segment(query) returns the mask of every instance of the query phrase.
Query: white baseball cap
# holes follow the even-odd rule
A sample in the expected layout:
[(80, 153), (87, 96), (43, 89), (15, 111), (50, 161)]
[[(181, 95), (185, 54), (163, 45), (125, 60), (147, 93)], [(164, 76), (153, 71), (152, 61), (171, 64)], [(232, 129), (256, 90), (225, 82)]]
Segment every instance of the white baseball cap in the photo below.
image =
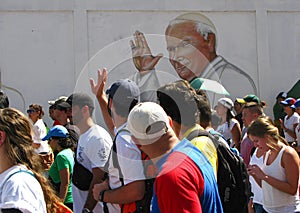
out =
[(161, 106), (153, 102), (145, 102), (138, 104), (133, 108), (129, 114), (127, 124), (128, 129), (134, 137), (140, 140), (145, 141), (152, 142), (157, 140), (168, 131), (169, 127), (170, 129), (169, 119), (167, 115)]

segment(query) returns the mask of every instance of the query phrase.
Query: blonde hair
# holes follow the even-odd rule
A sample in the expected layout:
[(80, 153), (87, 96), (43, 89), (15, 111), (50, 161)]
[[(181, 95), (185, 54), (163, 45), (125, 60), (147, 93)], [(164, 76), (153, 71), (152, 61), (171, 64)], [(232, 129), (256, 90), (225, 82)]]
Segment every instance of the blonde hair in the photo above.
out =
[(285, 139), (281, 136), (280, 136), (278, 128), (273, 124), (270, 118), (265, 116), (266, 117), (260, 117), (255, 120), (251, 122), (247, 130), (247, 134), (250, 135), (262, 138), (267, 138), (267, 144), (270, 148), (274, 148), (276, 144), (280, 141), (286, 144), (287, 145), (288, 144)]
[(6, 138), (4, 143), (8, 159), (10, 160), (13, 165), (22, 164), (26, 166), (30, 170), (33, 172), (35, 177), (41, 185), (43, 192), (47, 208), (48, 213), (52, 212), (56, 213), (57, 208), (57, 202), (59, 199), (55, 194), (50, 184), (43, 174), (43, 168), (41, 164), (39, 156), (35, 154), (32, 145), (31, 126), (30, 122), (27, 117), (21, 112), (16, 109), (10, 108), (6, 108), (4, 109), (0, 109), (0, 131), (6, 132)]

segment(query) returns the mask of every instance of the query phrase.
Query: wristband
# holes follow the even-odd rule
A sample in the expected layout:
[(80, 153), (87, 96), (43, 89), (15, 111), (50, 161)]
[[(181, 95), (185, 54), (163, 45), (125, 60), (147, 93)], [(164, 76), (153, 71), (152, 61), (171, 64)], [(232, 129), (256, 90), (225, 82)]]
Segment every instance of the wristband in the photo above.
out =
[(99, 200), (102, 202), (104, 202), (104, 193), (108, 190), (104, 190), (100, 192), (99, 196)]

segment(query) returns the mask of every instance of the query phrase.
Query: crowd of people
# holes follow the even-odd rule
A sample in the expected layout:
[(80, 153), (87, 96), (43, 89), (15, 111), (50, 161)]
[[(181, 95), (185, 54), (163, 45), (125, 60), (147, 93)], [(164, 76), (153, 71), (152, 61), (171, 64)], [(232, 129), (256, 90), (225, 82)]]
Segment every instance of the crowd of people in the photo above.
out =
[[(34, 103), (29, 105), (26, 115), (16, 109), (9, 107), (9, 101), (4, 92), (0, 92), (0, 208), (2, 212), (73, 212), (77, 213), (100, 212), (214, 212), (218, 213), (225, 212), (224, 201), (220, 195), (218, 184), (221, 180), (218, 174), (218, 166), (221, 162), (213, 137), (219, 137), (218, 142), (235, 155), (241, 157), (247, 169), (251, 185), (251, 192), (240, 213), (283, 212), (300, 212), (299, 185), (300, 129), (300, 97), (289, 97), (287, 93), (281, 91), (276, 98), (282, 109), (282, 114), (274, 121), (263, 112), (267, 104), (258, 97), (255, 85), (249, 75), (216, 53), (216, 30), (213, 24), (207, 17), (197, 13), (189, 13), (178, 16), (170, 22), (166, 30), (167, 47), (171, 64), (181, 79), (161, 86), (155, 68), (161, 57), (152, 55), (144, 35), (140, 32), (134, 33), (134, 40), (130, 42), (133, 55), (133, 63), (139, 72), (127, 79), (119, 79), (106, 89), (108, 73), (106, 69), (98, 69), (98, 79), (90, 79), (91, 90), (98, 102), (106, 126), (101, 126), (92, 121), (95, 105), (93, 98), (86, 94), (78, 92), (49, 101), (49, 115), (54, 123), (48, 126), (43, 121), (44, 111), (41, 105)], [(192, 87), (191, 81), (199, 78), (201, 83), (206, 78), (213, 79), (225, 85), (232, 96), (219, 95), (210, 96), (215, 92)], [(239, 86), (229, 81), (242, 74)], [(207, 135), (190, 137), (196, 131), (205, 131)], [(248, 89), (248, 93), (241, 93), (240, 86)]]

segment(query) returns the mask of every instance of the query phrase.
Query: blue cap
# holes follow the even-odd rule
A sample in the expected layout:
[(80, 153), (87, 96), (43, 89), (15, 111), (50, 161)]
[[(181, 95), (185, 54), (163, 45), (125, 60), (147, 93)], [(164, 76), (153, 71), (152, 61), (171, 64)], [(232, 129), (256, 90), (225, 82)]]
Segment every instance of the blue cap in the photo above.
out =
[(299, 107), (300, 107), (300, 98), (296, 100), (296, 102), (290, 107), (295, 109)]
[(49, 130), (49, 131), (47, 135), (42, 139), (43, 141), (48, 140), (52, 137), (67, 138), (69, 137), (69, 133), (67, 129), (63, 126), (61, 125), (57, 125), (53, 127)]
[(293, 105), (296, 101), (294, 98), (290, 97), (288, 98), (284, 99), (286, 100), (279, 102), (283, 105), (287, 105), (285, 106), (289, 105), (289, 106)]

